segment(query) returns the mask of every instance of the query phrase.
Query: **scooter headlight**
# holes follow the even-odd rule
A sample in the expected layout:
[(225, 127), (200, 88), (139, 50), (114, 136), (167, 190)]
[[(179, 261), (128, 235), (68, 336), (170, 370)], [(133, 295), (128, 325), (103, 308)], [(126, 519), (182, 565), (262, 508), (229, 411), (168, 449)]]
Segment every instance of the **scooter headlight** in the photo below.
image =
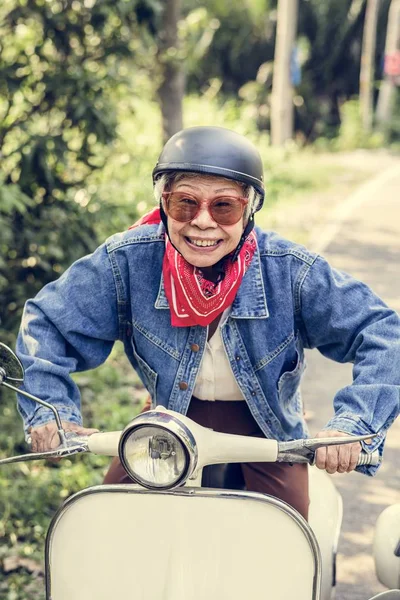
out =
[(193, 436), (184, 424), (175, 416), (156, 410), (139, 415), (122, 433), (119, 445), (119, 456), (122, 464), (128, 474), (135, 482), (149, 489), (169, 489), (182, 485), (193, 472), (197, 459), (196, 445)]

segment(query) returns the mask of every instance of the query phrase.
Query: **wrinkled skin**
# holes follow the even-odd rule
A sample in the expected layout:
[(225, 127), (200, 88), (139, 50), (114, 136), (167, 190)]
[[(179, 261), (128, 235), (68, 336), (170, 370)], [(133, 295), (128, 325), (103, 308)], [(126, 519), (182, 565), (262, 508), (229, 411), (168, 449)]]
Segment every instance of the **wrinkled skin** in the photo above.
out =
[[(316, 465), (319, 469), (326, 470), (329, 474), (338, 473), (346, 473), (353, 471), (357, 465), (357, 461), (361, 450), (361, 444), (358, 442), (349, 444), (319, 448), (316, 453)], [(348, 434), (338, 431), (328, 430), (324, 430), (319, 432), (316, 437), (328, 438), (341, 437), (352, 437)]]
[[(185, 223), (179, 222), (168, 216), (168, 227), (170, 240), (174, 246), (190, 264), (200, 268), (206, 269), (214, 265), (225, 256), (234, 251), (238, 245), (244, 229), (244, 224), (242, 220), (231, 226), (221, 226), (213, 220), (207, 209), (206, 202), (218, 195), (223, 195), (239, 197), (243, 196), (243, 187), (236, 182), (216, 177), (194, 178), (189, 176), (180, 179), (177, 183), (173, 183), (170, 191), (185, 192), (198, 197), (205, 201), (198, 215), (192, 221)], [(214, 248), (197, 247), (190, 243), (190, 240), (218, 241), (218, 245)]]
[[(60, 439), (57, 430), (57, 425), (55, 421), (53, 421), (41, 426), (31, 428), (30, 432), (31, 440), (31, 448), (32, 452), (45, 452), (57, 448), (60, 444)], [(62, 421), (62, 426), (66, 432), (74, 432), (80, 435), (90, 435), (99, 431), (93, 428), (85, 428), (73, 423)]]

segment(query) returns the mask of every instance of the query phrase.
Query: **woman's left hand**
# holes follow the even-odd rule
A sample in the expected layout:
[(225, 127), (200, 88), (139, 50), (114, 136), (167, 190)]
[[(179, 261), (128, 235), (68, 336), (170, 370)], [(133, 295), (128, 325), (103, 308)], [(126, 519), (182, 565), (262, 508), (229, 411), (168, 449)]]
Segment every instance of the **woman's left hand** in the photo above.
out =
[[(360, 442), (351, 443), (319, 448), (316, 453), (316, 465), (319, 469), (326, 470), (329, 474), (350, 472), (354, 470), (357, 465), (358, 458), (361, 451), (361, 446)], [(342, 432), (331, 430), (323, 430), (316, 435), (316, 437), (328, 438), (333, 437), (351, 437), (350, 435)]]

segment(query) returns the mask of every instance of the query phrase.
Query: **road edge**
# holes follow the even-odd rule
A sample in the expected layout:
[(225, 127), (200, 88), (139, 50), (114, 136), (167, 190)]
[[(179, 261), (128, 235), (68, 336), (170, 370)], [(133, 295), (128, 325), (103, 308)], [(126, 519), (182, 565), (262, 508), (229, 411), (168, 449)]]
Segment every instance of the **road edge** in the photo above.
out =
[(386, 169), (380, 174), (368, 180), (362, 184), (353, 192), (349, 195), (335, 208), (326, 224), (322, 226), (322, 230), (312, 234), (310, 239), (307, 245), (310, 250), (319, 254), (324, 252), (335, 238), (344, 222), (373, 195), (379, 192), (380, 187), (392, 179), (400, 176), (400, 165), (396, 164)]

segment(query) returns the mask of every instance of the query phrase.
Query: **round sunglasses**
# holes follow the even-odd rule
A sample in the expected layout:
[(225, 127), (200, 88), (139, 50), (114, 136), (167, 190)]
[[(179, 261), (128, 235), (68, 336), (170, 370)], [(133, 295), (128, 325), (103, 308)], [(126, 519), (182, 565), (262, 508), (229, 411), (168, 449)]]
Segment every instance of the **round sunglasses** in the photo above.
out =
[(223, 195), (214, 197), (208, 201), (200, 199), (185, 192), (164, 192), (162, 196), (165, 202), (166, 213), (173, 219), (180, 222), (189, 222), (197, 217), (201, 209), (202, 204), (206, 205), (208, 211), (212, 218), (217, 224), (226, 226), (238, 223), (243, 216), (245, 208), (248, 203), (248, 198), (227, 196)]

